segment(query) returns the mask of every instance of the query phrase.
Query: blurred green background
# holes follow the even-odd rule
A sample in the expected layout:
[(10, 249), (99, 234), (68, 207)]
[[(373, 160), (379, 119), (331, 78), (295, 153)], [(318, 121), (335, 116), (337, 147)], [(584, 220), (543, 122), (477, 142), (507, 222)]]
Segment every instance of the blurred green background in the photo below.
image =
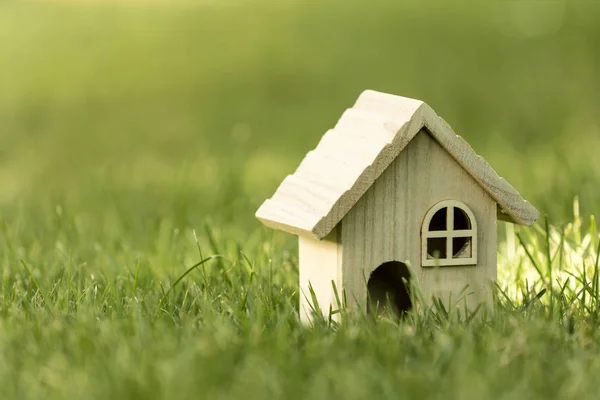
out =
[(196, 226), (209, 219), (243, 234), (258, 227), (253, 215), (257, 207), (296, 166), (362, 91), (368, 88), (424, 100), (539, 209), (558, 224), (570, 217), (573, 197), (579, 195), (584, 214), (600, 212), (600, 6), (591, 3), (537, 2), (502, 2), (490, 4), (419, 2), (292, 1), (275, 2), (249, 1), (190, 3), (0, 3), (0, 207), (5, 215), (21, 210), (41, 218), (58, 205), (74, 212), (101, 213), (114, 208), (134, 226), (148, 226), (168, 216), (175, 226)]
[[(335, 0), (155, 2), (85, 0), (22, 2), (0, 0), (0, 381), (0, 399), (301, 398), (518, 398), (593, 398), (599, 390), (598, 279), (596, 225), (571, 217), (574, 196), (579, 196), (583, 214), (600, 214), (600, 2), (529, 2), (461, 3)], [(298, 292), (296, 238), (261, 227), (253, 213), (366, 88), (425, 100), (559, 229), (523, 229), (524, 248), (509, 229), (499, 245), (500, 286), (509, 295), (490, 323), (480, 323), (457, 310), (419, 313), (406, 324), (351, 317), (340, 327), (301, 328), (297, 321)], [(197, 262), (212, 254), (224, 255), (193, 269)], [(566, 220), (572, 223), (564, 233), (560, 228)]]

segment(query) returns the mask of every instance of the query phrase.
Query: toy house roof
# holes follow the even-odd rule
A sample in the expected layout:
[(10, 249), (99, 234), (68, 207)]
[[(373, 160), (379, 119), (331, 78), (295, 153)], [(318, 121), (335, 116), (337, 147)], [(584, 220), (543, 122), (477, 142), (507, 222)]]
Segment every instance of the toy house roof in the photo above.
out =
[(271, 199), (266, 200), (256, 213), (257, 218), (267, 226), (295, 234), (309, 235), (321, 240), (328, 235), (422, 128), (426, 129), (431, 135), (473, 178), (491, 197), (498, 204), (498, 218), (509, 222), (530, 226), (540, 214), (530, 203), (523, 199), (517, 190), (505, 180), (497, 175), (493, 169), (482, 157), (477, 155), (464, 139), (453, 132), (452, 128), (427, 105), (421, 101), (379, 92), (368, 90), (361, 94), (352, 108), (346, 110), (336, 125), (323, 136), (316, 148), (308, 153), (295, 172), (285, 178)]

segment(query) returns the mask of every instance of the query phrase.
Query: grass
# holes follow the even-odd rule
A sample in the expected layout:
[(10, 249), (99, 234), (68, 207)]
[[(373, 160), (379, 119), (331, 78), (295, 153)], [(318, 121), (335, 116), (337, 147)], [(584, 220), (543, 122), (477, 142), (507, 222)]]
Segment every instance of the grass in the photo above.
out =
[[(600, 238), (594, 217), (600, 212), (600, 170), (597, 165), (600, 96), (598, 7), (590, 4), (519, 6), (449, 6), (431, 2), (430, 7), (376, 1), (368, 7), (355, 3), (285, 2), (278, 5), (255, 1), (227, 4), (184, 5), (0, 3), (0, 349), (0, 398), (93, 398), (445, 398), (597, 398), (600, 357)], [(400, 323), (349, 313), (341, 326), (324, 319), (307, 328), (298, 324), (297, 253), (295, 238), (260, 227), (253, 211), (365, 87), (423, 98), (548, 217), (529, 230), (508, 226), (500, 230), (497, 305), (484, 321), (461, 307), (422, 309)]]
[[(598, 240), (593, 224), (577, 228), (578, 221), (562, 230), (519, 230), (524, 247), (516, 236), (502, 243), (515, 243), (515, 249), (502, 248), (500, 289), (495, 312), (484, 322), (467, 314), (457, 299), (457, 307), (446, 310), (435, 308), (413, 314), (401, 324), (350, 313), (342, 325), (331, 325), (326, 319), (304, 328), (297, 321), (297, 264), (295, 248), (287, 248), (260, 228), (243, 245), (209, 224), (205, 231), (178, 230), (165, 223), (143, 248), (136, 243), (142, 233), (117, 221), (106, 232), (96, 228), (97, 241), (89, 240), (85, 216), (63, 212), (34, 224), (24, 215), (4, 227), (4, 263), (0, 317), (0, 355), (3, 398), (63, 398), (67, 397), (114, 398), (347, 397), (387, 397), (522, 398), (527, 397), (594, 398), (597, 388), (599, 334)], [(553, 269), (549, 269), (546, 246), (549, 241)], [(217, 252), (224, 257), (210, 259)], [(30, 225), (38, 232), (32, 236)]]

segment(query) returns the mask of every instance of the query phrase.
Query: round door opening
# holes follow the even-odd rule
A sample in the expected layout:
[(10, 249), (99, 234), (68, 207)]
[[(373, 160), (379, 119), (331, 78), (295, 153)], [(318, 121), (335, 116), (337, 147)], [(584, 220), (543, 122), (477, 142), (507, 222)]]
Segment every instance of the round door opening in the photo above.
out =
[(405, 264), (397, 261), (391, 261), (381, 265), (372, 272), (368, 282), (367, 314), (390, 315), (400, 317), (410, 310), (412, 306), (409, 291), (407, 287), (410, 277), (410, 272)]

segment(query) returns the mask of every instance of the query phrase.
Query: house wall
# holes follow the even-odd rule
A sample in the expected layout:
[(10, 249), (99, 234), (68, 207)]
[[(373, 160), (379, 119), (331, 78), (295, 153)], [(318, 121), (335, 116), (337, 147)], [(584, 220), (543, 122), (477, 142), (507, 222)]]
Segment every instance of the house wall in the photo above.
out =
[[(338, 307), (332, 283), (334, 282), (340, 295), (342, 294), (341, 269), (341, 247), (338, 243), (338, 233), (339, 227), (336, 227), (327, 237), (320, 241), (309, 237), (299, 236), (299, 240), (300, 310), (301, 321), (306, 323), (311, 320), (313, 304), (309, 285), (311, 285), (316, 296), (319, 307), (325, 316), (329, 315), (330, 306), (335, 311)], [(334, 317), (337, 321), (339, 313)]]
[[(406, 262), (412, 267), (425, 297), (429, 300), (434, 295), (448, 303), (451, 295), (453, 303), (458, 299), (464, 287), (468, 284), (468, 292), (474, 294), (467, 296), (470, 307), (482, 301), (490, 303), (491, 297), (490, 281), (496, 279), (496, 203), (446, 151), (425, 131), (421, 131), (377, 180), (374, 184), (343, 219), (341, 226), (342, 261), (343, 265), (342, 281), (349, 302), (364, 308), (366, 303), (366, 284), (372, 271), (384, 262), (391, 261)], [(478, 266), (426, 267), (421, 267), (420, 259), (421, 239), (421, 228), (425, 215), (430, 208), (440, 201), (450, 199), (461, 201), (471, 209), (475, 216), (478, 228)]]

